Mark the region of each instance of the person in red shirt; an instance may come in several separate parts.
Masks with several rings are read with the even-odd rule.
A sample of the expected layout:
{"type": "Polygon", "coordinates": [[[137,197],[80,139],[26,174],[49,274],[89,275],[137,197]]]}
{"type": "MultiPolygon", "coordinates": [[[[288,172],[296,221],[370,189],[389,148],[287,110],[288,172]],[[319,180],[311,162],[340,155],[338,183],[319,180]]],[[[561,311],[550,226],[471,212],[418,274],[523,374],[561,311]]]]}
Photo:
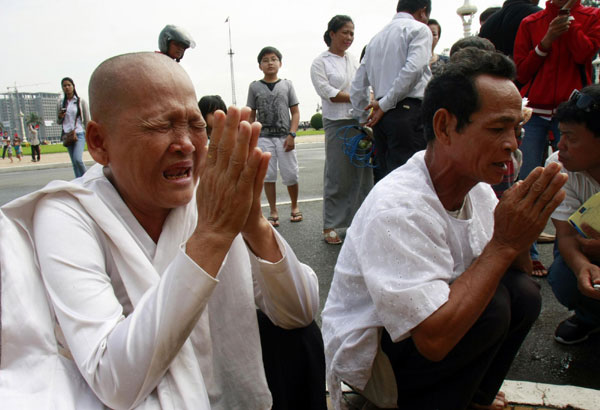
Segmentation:
{"type": "MultiPolygon", "coordinates": [[[[600,9],[582,6],[578,0],[568,9],[560,10],[567,4],[567,0],[548,0],[545,9],[524,18],[519,27],[515,41],[513,58],[517,66],[517,81],[522,84],[521,95],[528,98],[529,104],[533,111],[532,119],[523,126],[525,133],[520,149],[524,156],[519,178],[524,180],[535,167],[542,165],[549,142],[549,131],[554,137],[553,144],[555,148],[560,138],[557,121],[554,117],[558,105],[568,99],[574,89],[579,89],[592,82],[592,61],[600,46],[600,9]]],[[[534,246],[531,256],[534,262],[534,270],[537,276],[544,276],[548,273],[538,260],[538,253],[534,246]]]]}

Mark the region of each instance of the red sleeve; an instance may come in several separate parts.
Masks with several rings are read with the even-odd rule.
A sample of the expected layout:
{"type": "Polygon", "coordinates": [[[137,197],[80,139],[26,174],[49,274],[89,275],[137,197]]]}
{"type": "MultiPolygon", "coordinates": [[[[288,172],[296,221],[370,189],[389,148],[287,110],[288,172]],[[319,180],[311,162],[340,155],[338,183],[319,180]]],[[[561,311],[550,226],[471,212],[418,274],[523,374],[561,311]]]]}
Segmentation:
{"type": "Polygon", "coordinates": [[[592,59],[598,51],[600,47],[600,22],[598,13],[595,9],[593,14],[589,17],[588,24],[583,24],[577,20],[573,21],[567,34],[569,49],[574,61],[578,64],[584,64],[592,59]]]}
{"type": "Polygon", "coordinates": [[[544,62],[544,57],[539,56],[535,51],[536,44],[532,38],[530,30],[530,25],[523,21],[520,25],[515,40],[513,56],[517,69],[517,80],[524,85],[531,81],[532,78],[544,62]]]}

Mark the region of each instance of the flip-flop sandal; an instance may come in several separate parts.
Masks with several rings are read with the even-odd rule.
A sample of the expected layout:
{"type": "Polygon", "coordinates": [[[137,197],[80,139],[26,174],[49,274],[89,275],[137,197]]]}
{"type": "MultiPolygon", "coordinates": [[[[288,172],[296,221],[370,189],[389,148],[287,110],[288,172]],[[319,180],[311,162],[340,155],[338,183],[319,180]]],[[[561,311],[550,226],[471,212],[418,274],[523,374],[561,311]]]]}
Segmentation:
{"type": "Polygon", "coordinates": [[[295,212],[297,213],[292,212],[290,222],[294,222],[293,223],[297,222],[301,222],[303,219],[303,217],[302,212],[295,212]]]}
{"type": "Polygon", "coordinates": [[[553,243],[555,240],[555,235],[543,232],[539,234],[537,241],[537,243],[541,244],[548,243],[553,243]]]}
{"type": "Polygon", "coordinates": [[[548,274],[547,268],[538,260],[533,260],[532,263],[533,261],[532,268],[533,266],[532,272],[532,276],[537,277],[546,277],[548,274]],[[537,274],[536,273],[536,272],[542,272],[537,274]]]}
{"type": "Polygon", "coordinates": [[[326,233],[323,233],[323,238],[326,243],[332,245],[339,245],[343,243],[343,241],[339,236],[335,230],[332,230],[326,233]]]}
{"type": "Polygon", "coordinates": [[[279,219],[280,218],[276,217],[269,216],[267,219],[271,224],[274,227],[279,227],[279,219]]]}

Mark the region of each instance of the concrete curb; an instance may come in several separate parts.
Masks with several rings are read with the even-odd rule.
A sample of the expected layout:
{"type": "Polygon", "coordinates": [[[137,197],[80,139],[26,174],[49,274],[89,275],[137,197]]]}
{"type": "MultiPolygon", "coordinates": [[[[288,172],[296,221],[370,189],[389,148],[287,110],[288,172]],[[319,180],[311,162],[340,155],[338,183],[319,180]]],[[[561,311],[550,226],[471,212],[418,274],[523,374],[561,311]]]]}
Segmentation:
{"type": "Polygon", "coordinates": [[[557,409],[563,409],[594,410],[600,409],[600,391],[574,386],[564,385],[566,386],[520,381],[506,380],[501,389],[505,393],[507,398],[511,405],[528,406],[542,406],[546,408],[557,409]]]}
{"type": "MultiPolygon", "coordinates": [[[[600,391],[598,390],[566,385],[556,385],[522,381],[505,380],[501,388],[510,404],[506,409],[517,410],[560,409],[573,410],[596,410],[600,409],[600,391]]],[[[351,403],[360,407],[364,400],[347,385],[342,384],[342,390],[345,395],[349,394],[351,403]]],[[[328,409],[333,409],[332,403],[328,399],[328,409]]],[[[375,409],[374,405],[370,405],[369,409],[375,409]]]]}
{"type": "MultiPolygon", "coordinates": [[[[6,173],[26,171],[42,170],[58,168],[71,166],[71,162],[66,162],[55,162],[40,164],[34,164],[13,166],[0,168],[0,174],[6,173]]],[[[96,163],[94,160],[88,160],[83,162],[88,168],[96,163]]],[[[52,155],[51,153],[47,155],[52,155]]]]}

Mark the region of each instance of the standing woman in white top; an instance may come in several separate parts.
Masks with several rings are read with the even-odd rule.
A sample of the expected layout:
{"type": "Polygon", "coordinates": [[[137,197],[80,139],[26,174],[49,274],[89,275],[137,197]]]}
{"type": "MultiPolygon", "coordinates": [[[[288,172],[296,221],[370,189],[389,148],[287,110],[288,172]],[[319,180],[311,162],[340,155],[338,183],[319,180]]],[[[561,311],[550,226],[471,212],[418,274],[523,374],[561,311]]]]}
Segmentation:
{"type": "Polygon", "coordinates": [[[64,94],[64,98],[58,102],[57,110],[58,112],[58,123],[62,125],[62,134],[66,134],[75,129],[78,141],[67,147],[73,167],[74,173],[76,178],[81,176],[87,171],[83,159],[83,153],[85,145],[85,130],[89,117],[89,111],[87,102],[78,96],[75,87],[73,80],[68,77],[61,79],[61,84],[64,94]]]}
{"type": "MultiPolygon", "coordinates": [[[[327,30],[323,36],[328,48],[313,61],[311,68],[311,78],[316,91],[322,99],[322,108],[325,137],[326,158],[324,172],[323,229],[323,239],[329,244],[342,244],[341,239],[335,229],[348,227],[354,215],[373,186],[373,174],[370,168],[361,168],[354,166],[343,152],[343,141],[337,136],[344,135],[344,129],[338,134],[341,127],[360,125],[352,117],[349,90],[358,65],[356,58],[346,52],[353,42],[354,36],[354,25],[350,17],[343,15],[336,15],[329,21],[327,30]]],[[[359,129],[351,129],[344,136],[350,137],[358,133],[359,129]]]]}

